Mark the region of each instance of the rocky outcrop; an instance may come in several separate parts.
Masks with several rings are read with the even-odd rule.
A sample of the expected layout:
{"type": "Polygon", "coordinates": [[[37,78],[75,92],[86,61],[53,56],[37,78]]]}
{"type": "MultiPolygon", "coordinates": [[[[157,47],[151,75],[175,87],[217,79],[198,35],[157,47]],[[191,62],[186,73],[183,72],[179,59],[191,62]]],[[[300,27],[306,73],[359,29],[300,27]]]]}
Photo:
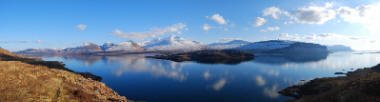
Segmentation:
{"type": "Polygon", "coordinates": [[[162,59],[171,60],[176,62],[189,61],[195,61],[201,63],[216,63],[233,64],[237,64],[244,61],[248,61],[253,59],[254,57],[255,56],[251,53],[237,50],[200,50],[202,51],[197,51],[184,53],[174,54],[165,54],[153,56],[147,56],[150,58],[162,59]]]}
{"type": "Polygon", "coordinates": [[[43,60],[34,58],[17,55],[10,53],[10,52],[0,48],[0,93],[0,100],[3,102],[28,102],[35,101],[39,102],[43,101],[50,102],[54,101],[55,102],[127,102],[128,100],[124,97],[117,94],[116,92],[109,88],[103,83],[95,80],[100,80],[101,78],[96,76],[89,73],[79,73],[71,71],[64,67],[63,63],[52,61],[43,61],[43,60]]]}
{"type": "Polygon", "coordinates": [[[287,96],[291,96],[297,98],[289,101],[294,102],[379,102],[380,100],[380,64],[371,68],[367,68],[356,70],[357,71],[347,73],[346,76],[338,77],[322,78],[318,78],[310,81],[302,85],[297,85],[289,87],[280,91],[280,93],[287,96]]]}

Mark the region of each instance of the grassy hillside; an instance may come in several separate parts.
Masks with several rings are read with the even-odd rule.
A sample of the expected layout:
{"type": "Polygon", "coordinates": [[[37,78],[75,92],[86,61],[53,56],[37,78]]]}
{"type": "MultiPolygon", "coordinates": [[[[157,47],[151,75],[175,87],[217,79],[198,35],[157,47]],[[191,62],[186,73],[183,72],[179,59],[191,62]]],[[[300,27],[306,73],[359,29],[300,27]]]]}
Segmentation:
{"type": "Polygon", "coordinates": [[[103,83],[91,79],[92,74],[86,73],[76,73],[65,68],[63,63],[52,61],[50,62],[44,61],[40,59],[22,56],[13,54],[6,50],[0,48],[0,93],[0,102],[29,102],[33,101],[42,102],[116,102],[125,102],[128,100],[124,97],[120,96],[115,92],[109,88],[103,83]]]}

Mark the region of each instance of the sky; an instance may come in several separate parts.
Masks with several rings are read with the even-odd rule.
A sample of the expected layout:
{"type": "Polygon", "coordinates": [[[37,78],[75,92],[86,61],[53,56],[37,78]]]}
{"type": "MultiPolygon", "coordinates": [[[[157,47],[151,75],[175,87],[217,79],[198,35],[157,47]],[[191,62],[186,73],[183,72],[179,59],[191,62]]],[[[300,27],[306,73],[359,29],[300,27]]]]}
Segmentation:
{"type": "Polygon", "coordinates": [[[380,0],[338,0],[334,1],[330,0],[281,0],[32,0],[0,0],[0,46],[6,49],[13,51],[21,50],[29,48],[62,48],[79,46],[86,42],[92,42],[98,44],[102,44],[108,42],[116,43],[124,41],[129,41],[142,42],[157,38],[163,38],[171,35],[175,35],[207,44],[219,41],[223,41],[235,39],[240,39],[250,41],[260,41],[277,39],[309,42],[327,45],[346,45],[358,50],[380,50],[380,13],[376,13],[380,10],[380,0]]]}

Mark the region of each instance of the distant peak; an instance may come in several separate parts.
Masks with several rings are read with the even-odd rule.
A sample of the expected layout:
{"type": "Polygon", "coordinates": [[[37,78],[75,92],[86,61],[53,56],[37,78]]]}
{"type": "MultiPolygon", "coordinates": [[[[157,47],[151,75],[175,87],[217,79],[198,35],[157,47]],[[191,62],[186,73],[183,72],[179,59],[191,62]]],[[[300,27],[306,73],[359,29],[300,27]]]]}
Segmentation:
{"type": "Polygon", "coordinates": [[[88,46],[97,45],[95,44],[90,42],[86,42],[85,41],[84,46],[88,46]]]}

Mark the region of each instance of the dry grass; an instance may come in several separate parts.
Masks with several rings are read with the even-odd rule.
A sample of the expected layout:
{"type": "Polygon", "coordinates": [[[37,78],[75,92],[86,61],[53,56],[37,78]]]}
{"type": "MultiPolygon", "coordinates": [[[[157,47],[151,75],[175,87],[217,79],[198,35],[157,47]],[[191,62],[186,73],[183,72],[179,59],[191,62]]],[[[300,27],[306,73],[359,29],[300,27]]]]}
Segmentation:
{"type": "MultiPolygon", "coordinates": [[[[3,102],[127,102],[126,98],[119,95],[103,83],[93,80],[89,78],[86,78],[79,74],[71,71],[64,67],[64,64],[55,61],[50,62],[41,60],[41,59],[12,54],[12,53],[4,49],[0,48],[0,101],[3,102]]],[[[82,75],[86,76],[92,76],[87,73],[82,75]]]]}
{"type": "Polygon", "coordinates": [[[24,63],[16,61],[0,61],[0,98],[1,102],[29,102],[33,101],[42,102],[94,102],[117,101],[126,101],[125,97],[121,97],[115,92],[102,83],[89,79],[87,79],[79,75],[67,71],[56,69],[51,69],[45,66],[37,66],[24,63]]]}

